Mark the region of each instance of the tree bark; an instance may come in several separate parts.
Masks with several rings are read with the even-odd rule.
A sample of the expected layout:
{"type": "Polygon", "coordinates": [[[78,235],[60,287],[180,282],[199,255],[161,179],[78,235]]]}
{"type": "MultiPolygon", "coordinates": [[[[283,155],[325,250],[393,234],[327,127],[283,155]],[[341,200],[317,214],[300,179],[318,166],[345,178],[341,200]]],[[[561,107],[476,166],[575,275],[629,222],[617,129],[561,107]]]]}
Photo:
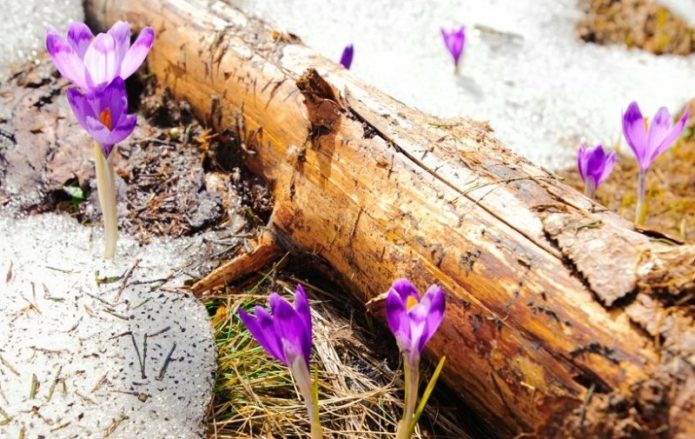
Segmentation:
{"type": "Polygon", "coordinates": [[[282,241],[325,260],[342,275],[353,293],[365,302],[385,292],[394,278],[407,276],[422,290],[435,281],[448,292],[446,320],[426,351],[431,358],[448,355],[443,378],[502,436],[511,437],[520,433],[542,437],[693,437],[695,433],[695,326],[689,313],[693,302],[693,248],[635,227],[557,180],[553,175],[505,149],[493,136],[489,125],[466,119],[444,121],[418,113],[355,78],[349,71],[306,48],[296,38],[249,17],[221,1],[185,0],[86,0],[91,20],[103,28],[123,18],[138,27],[153,25],[158,35],[148,63],[158,80],[178,97],[187,100],[199,116],[219,132],[231,131],[240,136],[247,166],[271,184],[276,202],[271,225],[282,241]]]}

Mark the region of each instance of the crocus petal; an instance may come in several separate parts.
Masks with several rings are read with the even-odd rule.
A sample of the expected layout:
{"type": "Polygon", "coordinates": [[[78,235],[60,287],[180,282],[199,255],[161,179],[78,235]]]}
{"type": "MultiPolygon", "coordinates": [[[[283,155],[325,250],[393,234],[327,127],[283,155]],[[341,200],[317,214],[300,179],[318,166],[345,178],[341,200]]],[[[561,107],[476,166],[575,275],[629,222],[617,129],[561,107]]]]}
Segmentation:
{"type": "Polygon", "coordinates": [[[599,183],[598,180],[603,171],[605,164],[606,155],[601,145],[599,145],[593,148],[590,148],[587,152],[586,162],[585,162],[587,178],[591,180],[594,188],[597,188],[599,183]]]}
{"type": "Polygon", "coordinates": [[[114,144],[110,140],[111,134],[111,130],[104,126],[100,120],[95,117],[87,116],[85,121],[86,123],[85,130],[99,143],[103,145],[108,144],[114,144]]]}
{"type": "Polygon", "coordinates": [[[67,34],[67,38],[69,43],[80,58],[83,59],[89,45],[94,38],[94,35],[87,25],[81,22],[74,22],[70,24],[67,34]]]}
{"type": "Polygon", "coordinates": [[[660,107],[649,125],[648,132],[649,156],[651,161],[655,160],[658,155],[664,151],[659,151],[658,148],[659,147],[671,128],[672,123],[671,120],[671,115],[666,107],[660,107]]]}
{"type": "MultiPolygon", "coordinates": [[[[286,354],[297,353],[301,353],[308,365],[310,360],[311,346],[311,339],[307,335],[307,329],[303,320],[289,303],[283,298],[276,293],[272,293],[269,300],[273,317],[274,328],[276,333],[283,341],[284,351],[286,354]]],[[[287,361],[291,363],[292,359],[286,357],[287,361]]]]}
{"type": "Polygon", "coordinates": [[[116,55],[117,63],[120,65],[124,59],[130,45],[131,30],[128,24],[122,21],[117,21],[109,30],[108,32],[112,37],[115,43],[116,55]]]}
{"type": "Polygon", "coordinates": [[[385,315],[389,328],[396,339],[399,348],[403,351],[410,351],[413,344],[411,333],[411,327],[410,320],[405,303],[400,296],[395,290],[391,289],[387,296],[385,304],[385,315]]]}
{"type": "Polygon", "coordinates": [[[428,331],[427,324],[427,318],[428,308],[423,304],[418,304],[410,309],[408,312],[409,322],[409,330],[410,334],[409,345],[406,350],[413,360],[418,359],[426,343],[433,334],[428,331]]]}
{"type": "Polygon", "coordinates": [[[240,308],[239,313],[240,317],[247,328],[258,343],[269,355],[286,364],[286,358],[285,360],[279,340],[273,331],[273,324],[272,317],[261,307],[256,307],[255,312],[255,317],[250,315],[240,308]]]}
{"type": "Polygon", "coordinates": [[[622,122],[624,135],[638,162],[640,168],[644,173],[651,164],[651,159],[649,152],[648,134],[645,125],[644,119],[637,103],[632,102],[623,116],[622,122]]]}
{"type": "Polygon", "coordinates": [[[136,125],[137,121],[137,117],[133,114],[134,115],[127,115],[121,119],[118,123],[109,134],[105,142],[106,143],[112,145],[119,143],[128,137],[133,131],[136,125]]]}
{"type": "Polygon", "coordinates": [[[587,175],[587,159],[586,161],[587,153],[585,144],[580,144],[577,153],[577,168],[580,175],[582,181],[586,181],[587,175]]]}
{"type": "Polygon", "coordinates": [[[605,181],[612,171],[617,160],[617,156],[615,152],[611,150],[607,155],[604,161],[603,168],[596,182],[596,188],[605,181]]]}
{"type": "Polygon", "coordinates": [[[93,87],[110,82],[119,75],[120,67],[117,58],[116,44],[113,38],[110,34],[98,34],[89,46],[85,54],[84,61],[85,68],[89,73],[89,77],[93,87]]]}
{"type": "Polygon", "coordinates": [[[143,62],[153,45],[155,36],[154,31],[151,27],[147,27],[142,30],[136,40],[126,53],[120,67],[120,75],[124,80],[135,72],[143,62]]]}
{"type": "Polygon", "coordinates": [[[424,349],[424,347],[437,330],[444,318],[445,304],[445,295],[442,289],[436,285],[431,285],[425,294],[421,302],[418,306],[422,306],[425,310],[426,327],[424,332],[419,340],[418,348],[420,352],[424,349]]]}
{"type": "Polygon", "coordinates": [[[311,313],[309,304],[307,296],[305,291],[302,285],[297,284],[295,290],[295,304],[294,306],[297,313],[301,318],[305,325],[308,333],[312,335],[312,328],[311,313]]]}
{"type": "Polygon", "coordinates": [[[689,109],[688,107],[677,123],[668,131],[655,150],[656,154],[654,158],[663,152],[671,146],[680,136],[684,130],[686,124],[689,117],[689,109]]]}
{"type": "Polygon", "coordinates": [[[87,131],[87,117],[95,117],[90,105],[87,101],[86,97],[75,88],[71,88],[67,90],[66,95],[70,106],[79,124],[87,131]]]}
{"type": "Polygon", "coordinates": [[[399,278],[393,282],[391,289],[397,293],[405,304],[409,296],[413,296],[418,302],[420,297],[417,290],[411,282],[407,279],[403,278],[399,278]]]}
{"type": "Polygon", "coordinates": [[[66,43],[63,38],[53,31],[48,31],[46,38],[46,48],[54,63],[58,71],[66,78],[72,82],[77,86],[86,89],[87,85],[85,67],[82,60],[70,44],[66,43]]]}
{"type": "Polygon", "coordinates": [[[108,145],[101,144],[100,146],[104,157],[108,158],[113,149],[115,145],[112,144],[108,145]]]}
{"type": "Polygon", "coordinates": [[[455,64],[458,64],[462,53],[465,42],[465,28],[463,26],[456,30],[452,30],[448,31],[444,29],[440,29],[446,46],[453,58],[455,64]]]}
{"type": "Polygon", "coordinates": [[[350,69],[352,62],[354,54],[354,48],[352,44],[349,44],[349,45],[345,47],[342,53],[340,61],[340,64],[343,65],[346,69],[350,69]]]}
{"type": "Polygon", "coordinates": [[[402,332],[404,328],[403,321],[406,316],[405,304],[399,294],[393,290],[390,290],[386,298],[384,311],[387,323],[392,333],[402,332]]]}
{"type": "MultiPolygon", "coordinates": [[[[103,108],[109,108],[114,118],[118,118],[120,116],[126,114],[128,102],[127,101],[127,93],[124,80],[117,76],[111,83],[98,93],[99,99],[94,101],[97,106],[95,109],[95,114],[99,114],[103,108]]],[[[118,119],[114,119],[113,122],[117,124],[118,119]]]]}

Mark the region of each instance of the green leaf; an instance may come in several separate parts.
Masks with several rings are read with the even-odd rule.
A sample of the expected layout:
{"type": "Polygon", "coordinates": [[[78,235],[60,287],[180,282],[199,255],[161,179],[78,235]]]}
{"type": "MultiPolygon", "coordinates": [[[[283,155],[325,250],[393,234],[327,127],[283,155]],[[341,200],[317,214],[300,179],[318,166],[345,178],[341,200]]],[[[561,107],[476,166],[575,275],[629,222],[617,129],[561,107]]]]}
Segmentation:
{"type": "Polygon", "coordinates": [[[63,190],[70,196],[75,200],[80,201],[82,201],[86,199],[84,192],[79,186],[63,186],[63,190]]]}
{"type": "Polygon", "coordinates": [[[447,356],[442,356],[422,396],[415,412],[412,419],[410,427],[410,435],[412,436],[414,430],[422,414],[430,396],[433,391],[440,374],[443,368],[447,356]]]}

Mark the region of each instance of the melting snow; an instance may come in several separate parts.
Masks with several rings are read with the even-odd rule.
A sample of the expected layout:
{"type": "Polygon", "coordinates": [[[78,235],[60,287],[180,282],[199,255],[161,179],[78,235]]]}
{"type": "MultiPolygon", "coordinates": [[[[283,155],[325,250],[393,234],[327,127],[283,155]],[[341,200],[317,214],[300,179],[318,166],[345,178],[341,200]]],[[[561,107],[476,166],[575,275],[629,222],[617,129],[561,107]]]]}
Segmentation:
{"type": "Polygon", "coordinates": [[[204,437],[204,415],[211,396],[215,361],[215,348],[208,316],[203,305],[177,288],[187,276],[182,272],[193,269],[189,264],[200,259],[201,238],[156,241],[142,248],[129,237],[121,237],[116,263],[105,263],[100,256],[103,246],[101,229],[81,226],[71,218],[50,214],[16,220],[0,215],[0,394],[0,437],[13,437],[48,437],[52,438],[87,437],[131,438],[140,437],[177,438],[204,437]]]}
{"type": "MultiPolygon", "coordinates": [[[[555,169],[572,164],[579,140],[612,145],[621,139],[621,113],[632,100],[637,100],[644,111],[651,114],[663,104],[675,112],[690,98],[695,97],[695,57],[655,56],[645,52],[616,46],[605,47],[581,42],[575,37],[575,24],[582,16],[574,0],[447,0],[408,2],[393,0],[371,0],[366,8],[343,0],[292,0],[280,2],[273,0],[232,0],[241,9],[275,23],[279,27],[299,35],[304,42],[336,61],[346,43],[355,43],[355,54],[352,72],[409,105],[441,117],[464,116],[490,121],[499,138],[513,149],[539,164],[555,169]],[[439,28],[460,25],[467,25],[468,39],[460,76],[454,76],[451,61],[442,41],[439,28]]],[[[691,4],[692,0],[672,0],[691,4]]]]}

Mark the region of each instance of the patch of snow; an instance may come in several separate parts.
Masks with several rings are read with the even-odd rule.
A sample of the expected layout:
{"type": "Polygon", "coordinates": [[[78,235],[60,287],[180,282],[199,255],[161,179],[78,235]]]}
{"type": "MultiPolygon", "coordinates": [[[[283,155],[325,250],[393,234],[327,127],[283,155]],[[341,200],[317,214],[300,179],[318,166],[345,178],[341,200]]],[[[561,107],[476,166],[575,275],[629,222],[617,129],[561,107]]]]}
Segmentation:
{"type": "Polygon", "coordinates": [[[82,0],[0,0],[0,11],[2,11],[2,20],[0,26],[0,32],[2,36],[0,40],[0,75],[8,73],[12,67],[34,59],[45,49],[44,45],[46,28],[50,25],[60,30],[66,29],[68,24],[72,21],[84,21],[84,16],[82,0]]]}
{"type": "Polygon", "coordinates": [[[202,236],[172,240],[157,239],[142,248],[132,238],[121,236],[115,262],[105,262],[101,259],[103,232],[98,228],[82,226],[66,216],[47,214],[20,219],[0,215],[0,437],[94,438],[186,438],[205,437],[204,419],[211,396],[215,366],[215,347],[208,315],[203,305],[179,288],[201,258],[202,236]]]}
{"type": "Polygon", "coordinates": [[[498,137],[512,149],[541,165],[556,169],[573,164],[577,145],[581,141],[614,145],[621,140],[621,113],[632,100],[637,100],[645,113],[652,114],[663,104],[674,113],[690,98],[695,97],[695,57],[657,56],[638,50],[630,50],[617,46],[600,46],[581,42],[576,38],[575,25],[582,15],[574,0],[448,0],[406,2],[394,0],[373,0],[368,3],[333,0],[318,2],[311,0],[232,0],[242,10],[274,23],[280,28],[298,34],[305,43],[337,62],[345,45],[354,42],[355,53],[352,69],[354,74],[411,106],[440,117],[468,116],[480,120],[489,120],[498,137]],[[453,74],[453,66],[440,34],[440,27],[454,27],[463,24],[467,26],[467,43],[459,77],[453,74]]]}
{"type": "Polygon", "coordinates": [[[683,18],[686,23],[691,27],[695,27],[695,0],[657,0],[657,3],[659,3],[667,8],[672,12],[683,18]]]}

